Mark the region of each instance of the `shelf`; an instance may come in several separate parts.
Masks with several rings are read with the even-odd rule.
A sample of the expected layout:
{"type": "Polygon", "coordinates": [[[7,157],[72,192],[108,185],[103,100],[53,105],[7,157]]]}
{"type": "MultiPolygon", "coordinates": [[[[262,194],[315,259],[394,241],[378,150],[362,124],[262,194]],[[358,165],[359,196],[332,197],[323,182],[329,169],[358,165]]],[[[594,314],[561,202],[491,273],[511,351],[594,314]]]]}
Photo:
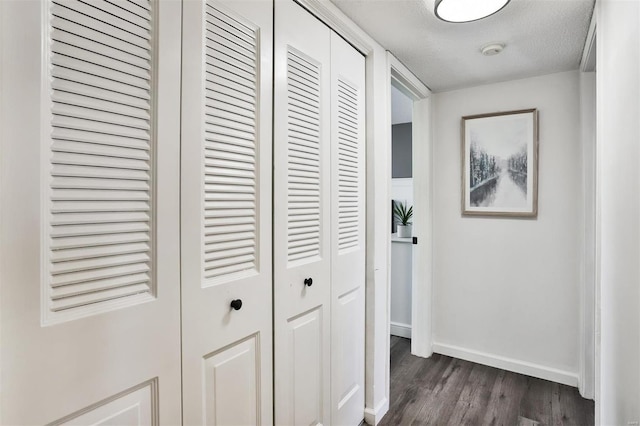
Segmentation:
{"type": "Polygon", "coordinates": [[[402,238],[398,237],[396,233],[392,234],[391,235],[391,241],[394,243],[405,243],[412,244],[413,240],[412,237],[404,238],[402,238]]]}

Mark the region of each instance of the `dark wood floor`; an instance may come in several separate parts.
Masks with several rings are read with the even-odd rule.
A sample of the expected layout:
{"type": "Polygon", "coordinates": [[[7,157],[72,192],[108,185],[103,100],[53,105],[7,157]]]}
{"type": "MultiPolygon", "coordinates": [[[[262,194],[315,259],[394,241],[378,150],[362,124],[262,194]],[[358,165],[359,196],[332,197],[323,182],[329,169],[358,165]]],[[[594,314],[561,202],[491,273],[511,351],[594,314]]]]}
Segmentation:
{"type": "Polygon", "coordinates": [[[437,354],[427,359],[411,356],[410,351],[410,340],[391,336],[391,364],[390,409],[381,421],[380,426],[415,425],[498,425],[517,426],[558,425],[576,425],[585,426],[594,424],[594,402],[580,397],[577,388],[571,387],[437,354]]]}

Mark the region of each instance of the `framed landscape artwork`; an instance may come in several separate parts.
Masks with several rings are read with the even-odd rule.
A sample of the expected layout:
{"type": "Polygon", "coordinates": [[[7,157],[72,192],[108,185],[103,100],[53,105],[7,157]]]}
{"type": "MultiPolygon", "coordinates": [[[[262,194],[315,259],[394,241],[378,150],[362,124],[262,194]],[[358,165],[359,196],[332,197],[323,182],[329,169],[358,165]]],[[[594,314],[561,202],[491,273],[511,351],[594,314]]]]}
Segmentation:
{"type": "Polygon", "coordinates": [[[461,127],[462,141],[462,214],[467,215],[537,217],[538,149],[538,114],[537,109],[521,110],[469,116],[462,117],[461,127]]]}

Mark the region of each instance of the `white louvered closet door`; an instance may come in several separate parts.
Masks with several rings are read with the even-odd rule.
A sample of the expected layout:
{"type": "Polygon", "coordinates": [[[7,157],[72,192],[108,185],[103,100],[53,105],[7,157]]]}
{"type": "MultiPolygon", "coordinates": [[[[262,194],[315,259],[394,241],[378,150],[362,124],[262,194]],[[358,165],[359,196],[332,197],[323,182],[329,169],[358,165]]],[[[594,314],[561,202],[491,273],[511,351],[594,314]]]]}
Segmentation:
{"type": "Polygon", "coordinates": [[[0,424],[176,424],[180,422],[179,142],[180,50],[180,3],[143,0],[55,0],[2,2],[2,126],[1,208],[2,224],[1,364],[2,381],[0,424]]]}
{"type": "Polygon", "coordinates": [[[331,37],[331,72],[332,120],[331,131],[332,171],[332,204],[331,225],[332,233],[331,256],[331,389],[331,425],[356,425],[360,423],[364,415],[365,283],[365,60],[363,56],[333,31],[331,37]]]}
{"type": "Polygon", "coordinates": [[[330,175],[331,118],[330,113],[330,29],[291,0],[277,0],[275,9],[274,166],[274,266],[275,422],[279,425],[303,425],[330,424],[330,298],[331,294],[330,269],[331,246],[330,175]]]}
{"type": "Polygon", "coordinates": [[[182,233],[183,393],[184,425],[267,425],[272,423],[272,203],[271,199],[272,149],[272,27],[273,5],[270,1],[188,0],[183,3],[182,192],[182,233]]]}

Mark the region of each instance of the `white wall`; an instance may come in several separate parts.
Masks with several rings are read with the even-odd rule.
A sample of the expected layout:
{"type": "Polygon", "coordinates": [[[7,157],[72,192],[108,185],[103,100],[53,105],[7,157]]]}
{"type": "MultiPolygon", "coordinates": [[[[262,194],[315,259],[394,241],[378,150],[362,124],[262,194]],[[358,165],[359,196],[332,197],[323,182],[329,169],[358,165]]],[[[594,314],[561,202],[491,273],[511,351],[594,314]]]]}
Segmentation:
{"type": "Polygon", "coordinates": [[[391,271],[390,294],[390,334],[407,338],[411,338],[412,306],[412,299],[411,295],[412,285],[412,258],[413,244],[409,241],[396,239],[391,242],[391,271]]]}
{"type": "Polygon", "coordinates": [[[597,415],[602,425],[625,425],[640,421],[640,163],[640,6],[638,1],[624,1],[602,0],[597,3],[597,103],[598,187],[600,259],[599,267],[601,312],[600,383],[596,391],[597,415]]]}
{"type": "Polygon", "coordinates": [[[392,85],[391,88],[391,120],[392,125],[408,123],[412,122],[413,104],[413,100],[399,90],[399,89],[392,85]]]}
{"type": "MultiPolygon", "coordinates": [[[[390,306],[390,310],[391,334],[409,338],[411,337],[412,309],[412,282],[413,264],[412,259],[413,243],[404,241],[392,241],[391,254],[390,306]]],[[[406,202],[407,206],[413,206],[413,178],[392,178],[391,199],[397,201],[406,202]]]]}
{"type": "Polygon", "coordinates": [[[434,249],[433,338],[435,351],[577,386],[581,242],[582,192],[579,105],[579,72],[573,71],[442,93],[433,95],[434,151],[434,249]],[[539,111],[539,211],[537,220],[494,218],[462,217],[460,202],[460,120],[461,116],[536,107],[539,111]]]}
{"type": "Polygon", "coordinates": [[[414,192],[413,185],[413,178],[393,178],[391,185],[391,200],[406,202],[407,207],[413,206],[413,196],[414,192]]]}

